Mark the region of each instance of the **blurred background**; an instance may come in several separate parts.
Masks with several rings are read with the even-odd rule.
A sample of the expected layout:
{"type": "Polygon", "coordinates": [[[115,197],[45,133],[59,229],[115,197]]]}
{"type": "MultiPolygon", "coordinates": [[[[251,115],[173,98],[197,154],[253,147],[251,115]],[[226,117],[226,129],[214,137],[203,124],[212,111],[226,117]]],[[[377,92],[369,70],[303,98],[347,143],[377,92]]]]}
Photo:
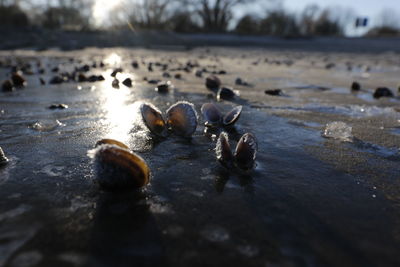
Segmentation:
{"type": "MultiPolygon", "coordinates": [[[[166,43],[179,43],[179,35],[183,38],[189,34],[200,36],[231,36],[244,35],[256,37],[267,36],[276,36],[288,38],[309,38],[317,36],[346,37],[400,37],[400,24],[398,18],[400,14],[400,5],[394,0],[357,0],[353,1],[339,0],[199,0],[34,0],[0,0],[0,30],[3,36],[0,48],[35,45],[55,42],[65,39],[72,47],[74,42],[84,45],[86,40],[79,33],[91,34],[90,38],[95,38],[98,46],[120,45],[126,42],[130,44],[144,44],[158,38],[166,43]],[[132,41],[133,35],[127,35],[126,31],[140,36],[136,43],[132,41]],[[61,38],[61,33],[68,33],[71,38],[61,38]]],[[[97,45],[90,42],[86,45],[97,45]]]]}

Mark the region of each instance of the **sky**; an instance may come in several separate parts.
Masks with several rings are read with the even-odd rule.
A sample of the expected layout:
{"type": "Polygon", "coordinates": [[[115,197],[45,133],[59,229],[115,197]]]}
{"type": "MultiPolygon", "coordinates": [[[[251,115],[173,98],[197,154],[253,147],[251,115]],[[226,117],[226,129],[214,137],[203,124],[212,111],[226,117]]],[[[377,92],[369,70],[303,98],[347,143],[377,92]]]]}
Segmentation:
{"type": "Polygon", "coordinates": [[[283,2],[282,7],[286,10],[296,13],[301,12],[305,6],[312,4],[316,4],[322,8],[330,7],[352,8],[356,15],[369,18],[370,24],[368,28],[355,30],[352,26],[347,29],[348,35],[353,36],[361,35],[370,28],[379,23],[378,18],[379,14],[385,9],[400,14],[400,0],[325,0],[281,0],[283,1],[275,0],[258,0],[257,4],[253,4],[235,11],[236,15],[240,17],[243,13],[250,12],[259,13],[260,11],[278,4],[278,2],[283,2]]]}

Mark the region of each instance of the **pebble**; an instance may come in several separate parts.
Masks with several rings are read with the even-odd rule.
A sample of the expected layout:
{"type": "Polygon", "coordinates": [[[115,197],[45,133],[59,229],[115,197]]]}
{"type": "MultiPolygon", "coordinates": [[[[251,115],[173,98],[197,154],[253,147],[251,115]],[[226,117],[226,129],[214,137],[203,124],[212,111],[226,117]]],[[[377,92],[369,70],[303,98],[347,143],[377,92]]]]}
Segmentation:
{"type": "Polygon", "coordinates": [[[377,88],[373,95],[373,97],[378,99],[382,97],[393,97],[394,95],[392,91],[388,88],[384,87],[379,87],[381,88],[377,88]]]}
{"type": "Polygon", "coordinates": [[[351,90],[355,91],[359,91],[361,89],[361,85],[357,82],[353,82],[351,86],[351,90]]]}
{"type": "Polygon", "coordinates": [[[55,109],[67,109],[68,107],[68,105],[64,104],[53,104],[51,105],[47,108],[52,109],[54,110],[55,109]]]}
{"type": "Polygon", "coordinates": [[[267,89],[269,90],[265,90],[265,94],[266,94],[274,96],[281,96],[283,95],[283,91],[280,89],[267,89]]]}
{"type": "Polygon", "coordinates": [[[9,80],[5,80],[2,84],[2,91],[9,92],[14,91],[15,89],[11,81],[9,80]]]}
{"type": "Polygon", "coordinates": [[[130,87],[128,88],[132,87],[132,80],[130,78],[126,78],[122,83],[127,87],[130,87]]]}

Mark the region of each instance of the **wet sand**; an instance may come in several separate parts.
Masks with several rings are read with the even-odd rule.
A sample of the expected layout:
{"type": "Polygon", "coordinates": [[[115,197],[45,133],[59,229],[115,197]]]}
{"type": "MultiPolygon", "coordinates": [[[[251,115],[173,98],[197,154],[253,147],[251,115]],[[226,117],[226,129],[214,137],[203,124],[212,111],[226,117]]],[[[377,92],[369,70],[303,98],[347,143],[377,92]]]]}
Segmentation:
{"type": "MultiPolygon", "coordinates": [[[[400,61],[397,53],[354,53],[290,51],[226,48],[199,48],[191,50],[89,49],[65,52],[55,50],[38,52],[26,50],[0,52],[0,61],[31,62],[34,75],[26,75],[28,86],[13,92],[0,92],[0,144],[10,161],[0,172],[0,266],[327,266],[398,266],[400,262],[398,251],[400,244],[400,182],[400,115],[399,111],[400,61]],[[215,137],[206,134],[200,108],[203,103],[216,101],[214,95],[204,85],[205,77],[211,73],[227,72],[217,75],[226,86],[231,86],[241,94],[234,99],[216,103],[225,112],[236,105],[243,105],[243,113],[230,134],[233,145],[244,132],[252,132],[258,140],[257,168],[246,175],[226,170],[215,160],[215,137]],[[151,184],[142,191],[119,194],[103,192],[95,182],[91,161],[87,153],[98,140],[106,137],[115,138],[126,143],[149,163],[152,171],[151,184]],[[156,143],[142,122],[138,110],[140,101],[149,101],[164,111],[179,99],[193,102],[199,115],[199,125],[191,141],[173,136],[156,143]],[[94,62],[98,63],[85,74],[103,75],[107,80],[93,83],[68,82],[52,85],[47,83],[54,75],[94,62]],[[341,121],[352,127],[353,139],[349,142],[321,137],[326,123],[341,121]],[[133,88],[112,89],[110,73],[119,66],[124,71],[116,77],[121,81],[128,76],[134,80],[133,88]],[[170,80],[175,86],[168,94],[158,94],[146,79],[170,80]],[[396,97],[375,99],[371,96],[377,87],[390,87],[396,97]],[[49,110],[49,106],[55,103],[67,104],[69,109],[49,110]],[[282,89],[280,97],[264,94],[267,89],[282,89]],[[352,81],[359,81],[362,91],[350,92],[352,81]],[[45,74],[37,74],[36,61],[41,61],[45,74]],[[246,86],[234,84],[238,77],[247,82],[246,86]],[[196,77],[195,72],[206,68],[203,77],[196,77]],[[136,59],[141,67],[137,70],[130,65],[136,59]],[[189,61],[195,66],[184,71],[189,61]],[[107,64],[104,68],[98,67],[100,60],[107,64]],[[171,78],[162,77],[163,72],[169,72],[171,78]],[[162,71],[162,64],[168,64],[168,70],[162,71]],[[181,73],[182,79],[173,78],[176,73],[181,73]],[[39,76],[47,82],[40,86],[39,76]],[[58,73],[50,70],[59,65],[58,73]],[[147,70],[151,61],[153,71],[147,70]]],[[[0,70],[1,79],[8,77],[10,67],[4,66],[0,70]]]]}

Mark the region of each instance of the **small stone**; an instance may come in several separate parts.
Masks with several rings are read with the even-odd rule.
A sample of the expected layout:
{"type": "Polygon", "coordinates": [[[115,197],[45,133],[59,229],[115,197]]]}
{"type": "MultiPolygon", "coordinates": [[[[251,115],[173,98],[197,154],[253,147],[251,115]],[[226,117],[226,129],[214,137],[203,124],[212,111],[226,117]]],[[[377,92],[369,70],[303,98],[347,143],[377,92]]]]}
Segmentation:
{"type": "Polygon", "coordinates": [[[85,74],[79,73],[78,77],[78,81],[81,82],[85,82],[89,79],[84,75],[85,74]]]}
{"type": "Polygon", "coordinates": [[[179,73],[178,73],[174,75],[175,79],[182,79],[182,75],[179,73]]]}
{"type": "Polygon", "coordinates": [[[51,79],[49,83],[52,84],[60,84],[64,82],[65,81],[61,76],[57,75],[58,76],[55,76],[51,79]]]}
{"type": "Polygon", "coordinates": [[[165,72],[161,75],[165,78],[169,78],[172,76],[167,72],[165,72]]]}
{"type": "Polygon", "coordinates": [[[324,67],[327,69],[331,69],[335,67],[337,65],[334,63],[329,63],[324,67]]]}
{"type": "Polygon", "coordinates": [[[282,90],[280,89],[267,89],[269,90],[265,90],[265,94],[266,94],[274,96],[282,96],[283,94],[282,90]]]}
{"type": "Polygon", "coordinates": [[[351,86],[351,90],[355,91],[359,91],[361,89],[361,85],[357,82],[353,82],[351,86]]]}
{"type": "Polygon", "coordinates": [[[157,84],[161,81],[159,80],[154,79],[146,81],[150,84],[157,84]]]}
{"type": "Polygon", "coordinates": [[[168,93],[169,89],[171,85],[171,82],[169,81],[167,82],[162,82],[158,83],[157,88],[156,86],[156,91],[159,93],[168,93]]]}
{"type": "Polygon", "coordinates": [[[123,69],[122,68],[118,68],[114,70],[111,74],[112,77],[116,77],[117,73],[122,73],[123,71],[123,69]]]}
{"type": "Polygon", "coordinates": [[[382,97],[393,97],[394,95],[392,91],[388,88],[384,87],[380,87],[379,89],[378,87],[373,95],[373,97],[378,99],[382,97]]]}
{"type": "Polygon", "coordinates": [[[9,80],[5,80],[2,84],[2,91],[9,92],[13,91],[15,89],[11,81],[9,80]]]}
{"type": "Polygon", "coordinates": [[[138,69],[139,67],[139,63],[137,61],[133,61],[131,65],[132,65],[133,68],[138,69]]]}
{"type": "Polygon", "coordinates": [[[201,78],[203,76],[203,72],[201,70],[197,70],[195,73],[195,76],[201,78]]]}

